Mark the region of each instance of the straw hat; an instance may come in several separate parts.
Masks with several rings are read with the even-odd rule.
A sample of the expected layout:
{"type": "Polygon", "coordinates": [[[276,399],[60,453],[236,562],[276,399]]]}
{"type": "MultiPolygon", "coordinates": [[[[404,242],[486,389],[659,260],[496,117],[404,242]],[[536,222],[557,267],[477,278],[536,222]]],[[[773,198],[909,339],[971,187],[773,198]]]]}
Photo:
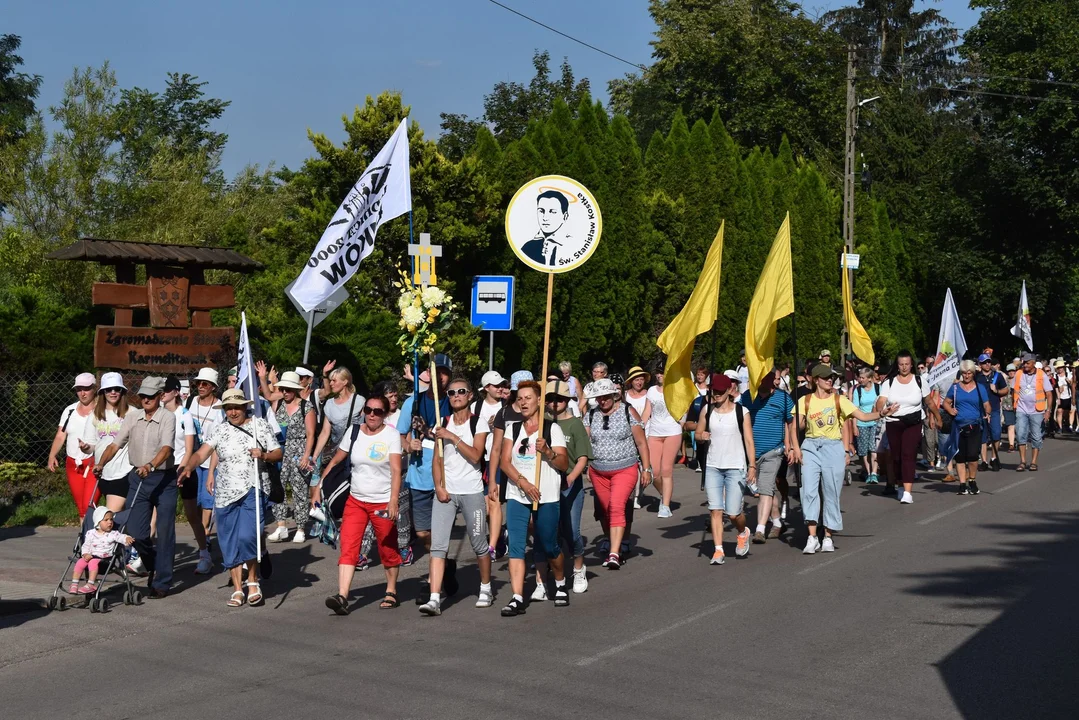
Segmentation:
{"type": "Polygon", "coordinates": [[[644,376],[646,385],[650,380],[651,376],[649,373],[639,366],[635,366],[630,369],[625,377],[625,383],[627,384],[633,381],[637,377],[644,376]]]}
{"type": "Polygon", "coordinates": [[[229,407],[245,406],[252,405],[253,401],[246,399],[242,390],[237,388],[233,388],[225,391],[219,403],[213,406],[214,409],[225,409],[229,407]]]}

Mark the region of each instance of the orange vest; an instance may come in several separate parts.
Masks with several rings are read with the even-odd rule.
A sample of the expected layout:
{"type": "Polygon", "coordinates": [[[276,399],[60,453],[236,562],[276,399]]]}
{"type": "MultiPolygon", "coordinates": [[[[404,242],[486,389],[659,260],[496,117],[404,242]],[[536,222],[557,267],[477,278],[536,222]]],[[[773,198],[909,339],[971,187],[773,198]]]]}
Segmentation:
{"type": "MultiPolygon", "coordinates": [[[[1044,412],[1047,408],[1047,396],[1044,387],[1044,379],[1045,375],[1042,369],[1035,369],[1035,408],[1037,412],[1044,412]]],[[[1020,393],[1021,377],[1025,374],[1020,371],[1015,377],[1013,388],[1013,401],[1017,409],[1018,407],[1020,393]]]]}

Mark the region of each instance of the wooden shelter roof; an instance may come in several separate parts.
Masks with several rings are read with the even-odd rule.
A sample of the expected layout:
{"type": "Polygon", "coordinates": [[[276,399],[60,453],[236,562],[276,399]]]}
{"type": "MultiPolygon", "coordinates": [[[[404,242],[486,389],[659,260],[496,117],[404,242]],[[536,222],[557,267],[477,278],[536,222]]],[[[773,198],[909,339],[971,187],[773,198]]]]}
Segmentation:
{"type": "Polygon", "coordinates": [[[218,269],[243,272],[262,269],[262,265],[250,258],[231,249],[188,245],[166,244],[84,238],[71,245],[48,254],[47,259],[64,260],[94,261],[104,264],[131,263],[218,269]]]}

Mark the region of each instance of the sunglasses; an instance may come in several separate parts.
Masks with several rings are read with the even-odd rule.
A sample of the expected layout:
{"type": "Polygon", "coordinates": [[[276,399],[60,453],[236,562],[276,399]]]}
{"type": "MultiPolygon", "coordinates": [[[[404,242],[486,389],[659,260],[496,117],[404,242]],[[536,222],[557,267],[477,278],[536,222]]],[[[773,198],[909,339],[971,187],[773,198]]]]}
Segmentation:
{"type": "Polygon", "coordinates": [[[522,439],[518,452],[519,455],[526,455],[528,451],[529,443],[529,439],[530,438],[526,437],[522,439]]]}
{"type": "Polygon", "coordinates": [[[75,388],[76,393],[77,392],[86,392],[91,391],[95,388],[92,386],[81,386],[75,388]]]}
{"type": "Polygon", "coordinates": [[[560,396],[553,395],[549,395],[545,397],[545,403],[551,403],[568,402],[568,399],[560,396]]]}
{"type": "Polygon", "coordinates": [[[603,420],[602,429],[605,431],[609,430],[609,425],[610,415],[603,415],[603,420]]]}
{"type": "Polygon", "coordinates": [[[447,397],[464,396],[470,392],[465,388],[459,388],[457,389],[450,389],[446,391],[447,397]]]}
{"type": "Polygon", "coordinates": [[[106,394],[122,394],[124,390],[113,388],[111,389],[107,389],[103,392],[106,394]]]}
{"type": "Polygon", "coordinates": [[[363,409],[365,413],[370,414],[376,417],[381,417],[386,415],[387,411],[380,406],[376,407],[365,405],[363,409]]]}

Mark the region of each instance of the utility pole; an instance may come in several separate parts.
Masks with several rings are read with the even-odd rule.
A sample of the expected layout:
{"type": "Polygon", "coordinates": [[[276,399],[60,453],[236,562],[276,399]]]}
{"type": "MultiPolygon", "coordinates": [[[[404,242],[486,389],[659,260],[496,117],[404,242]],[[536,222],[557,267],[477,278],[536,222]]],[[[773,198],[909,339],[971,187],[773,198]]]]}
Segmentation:
{"type": "MultiPolygon", "coordinates": [[[[846,253],[854,253],[854,236],[855,214],[854,208],[855,190],[855,168],[856,158],[855,143],[856,139],[858,103],[856,93],[857,46],[852,44],[848,46],[845,151],[845,163],[843,193],[843,236],[846,253]]],[[[845,321],[842,332],[842,361],[844,365],[851,350],[845,321]]],[[[848,282],[853,297],[853,270],[848,269],[848,282]]]]}

